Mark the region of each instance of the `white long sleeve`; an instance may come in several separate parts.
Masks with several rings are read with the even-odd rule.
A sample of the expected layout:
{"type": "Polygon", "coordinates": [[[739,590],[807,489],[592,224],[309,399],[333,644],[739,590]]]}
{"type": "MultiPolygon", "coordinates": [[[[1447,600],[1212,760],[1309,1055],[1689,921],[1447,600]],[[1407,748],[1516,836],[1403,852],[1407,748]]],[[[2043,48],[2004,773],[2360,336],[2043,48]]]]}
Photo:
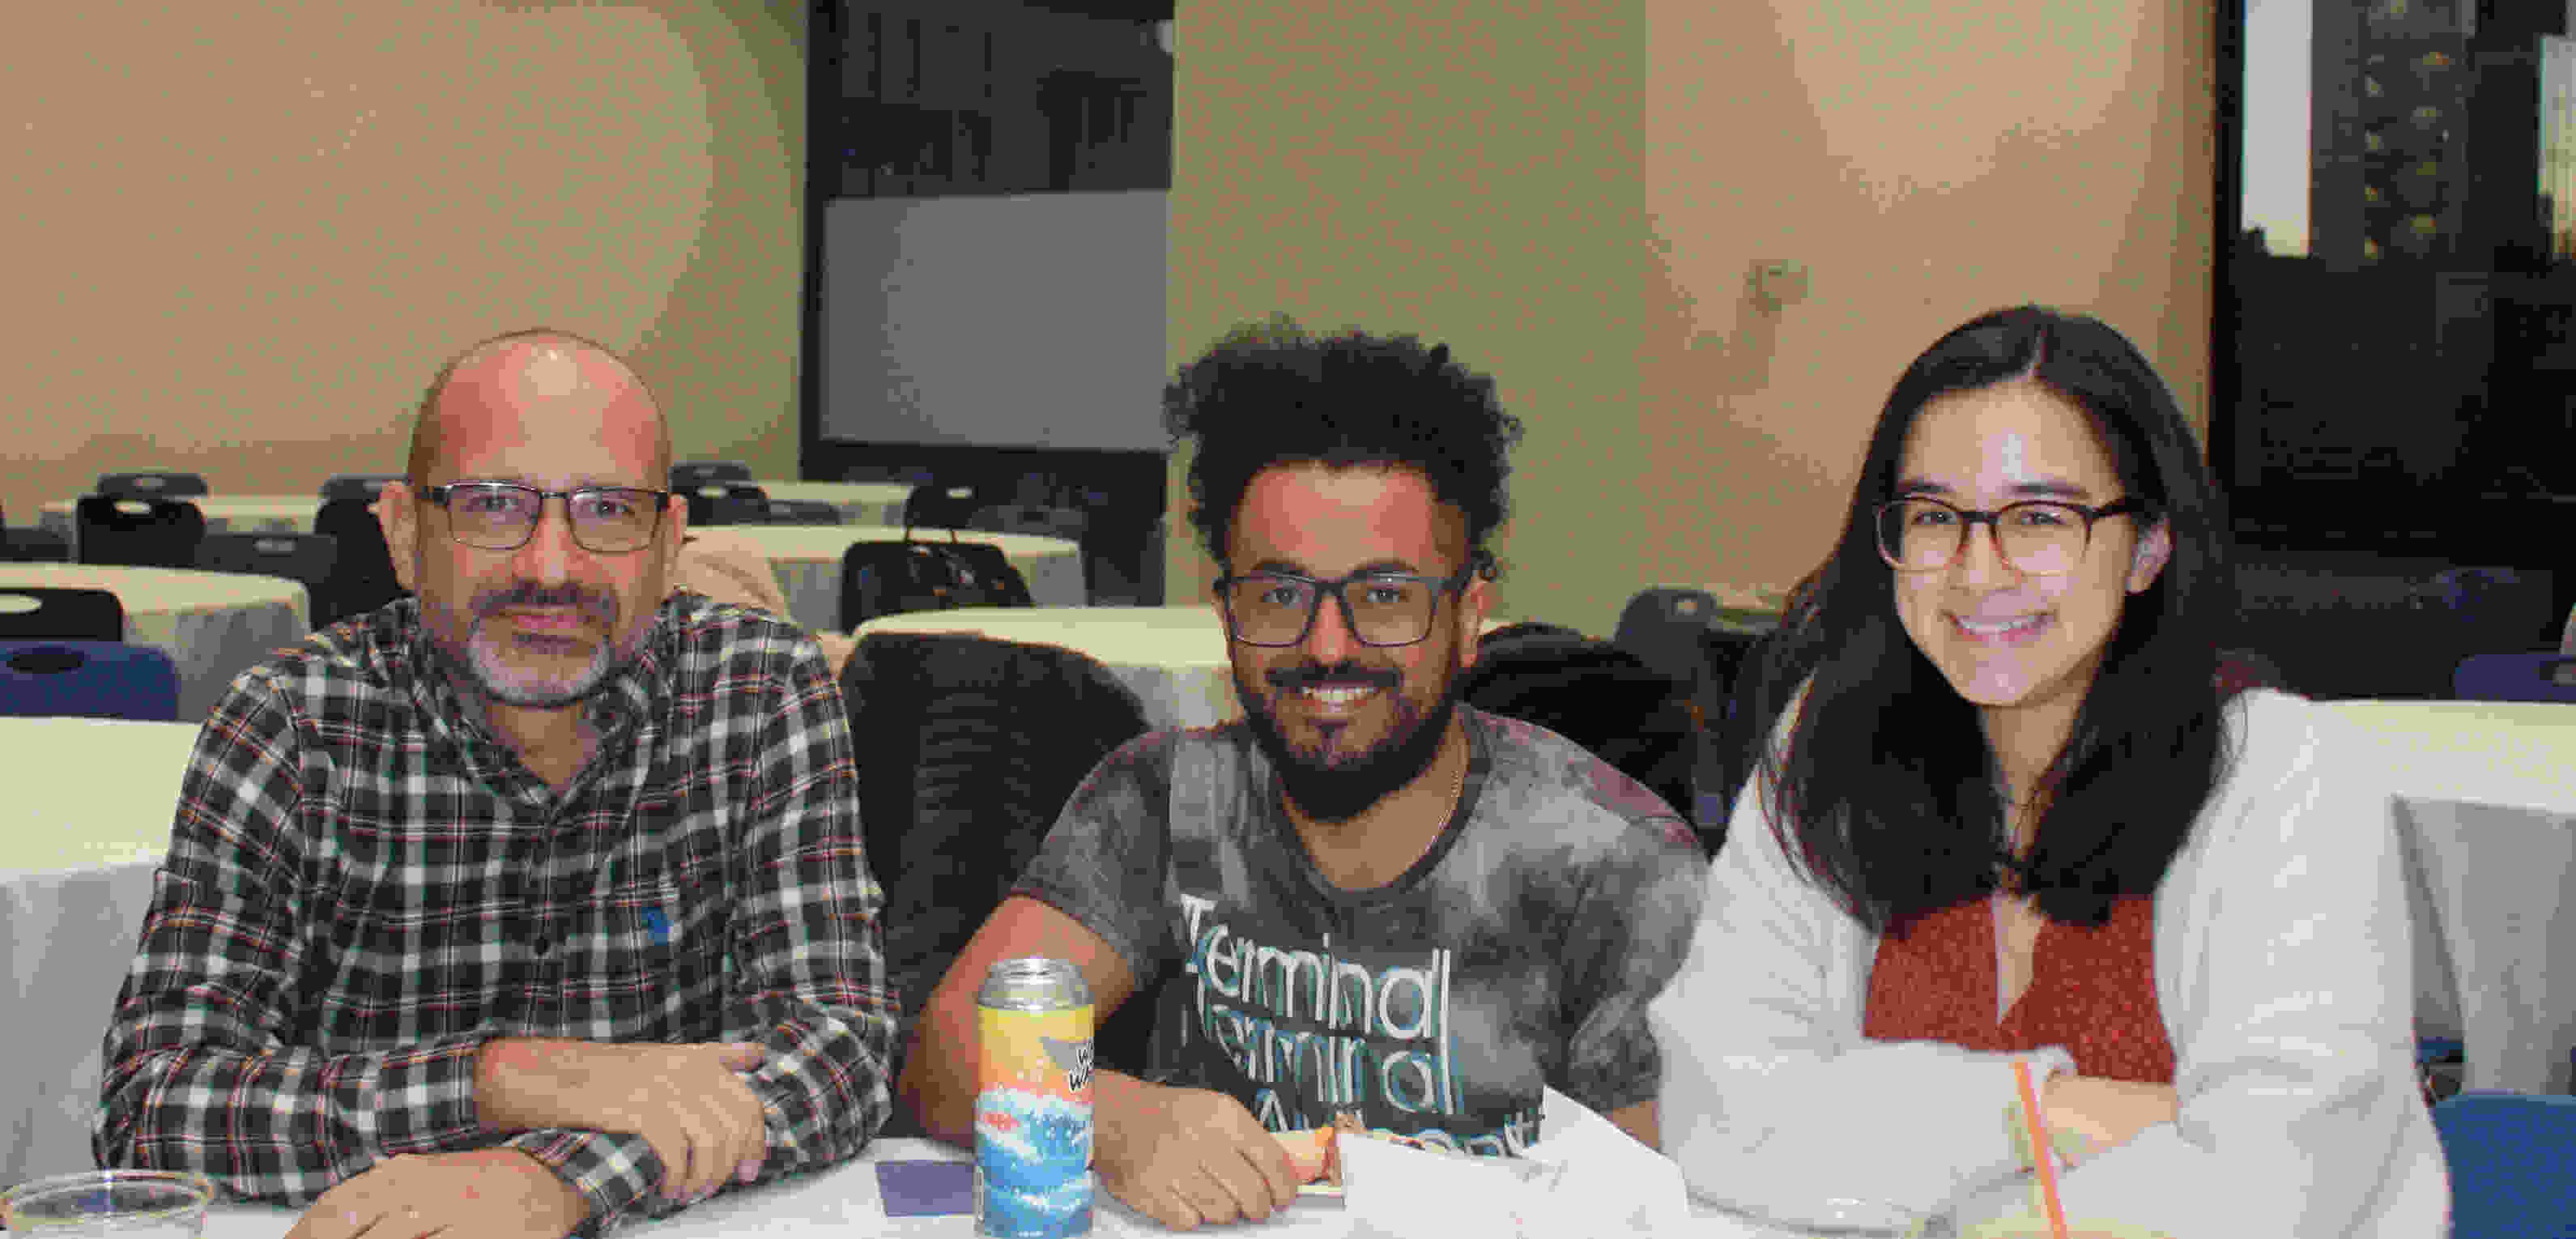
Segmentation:
{"type": "MultiPolygon", "coordinates": [[[[2440,1233],[2450,1197],[2440,1149],[2412,1076],[2411,933],[2385,791],[2331,710],[2278,693],[2241,694],[2229,714],[2238,763],[2216,790],[2156,894],[2154,949],[2159,1004],[2176,1056],[2180,1114],[2063,1176],[2060,1189],[2070,1217],[2103,1217],[2175,1236],[2377,1237],[2419,1239],[2440,1233]]],[[[1794,867],[1773,836],[1768,803],[1757,791],[1739,799],[1688,961],[1651,1012],[1664,1057],[1663,1142],[1696,1194],[1721,1203],[1784,1209],[1825,1194],[1871,1197],[1918,1208],[1961,1203],[1965,1223],[2019,1206],[2021,1181],[2004,1120],[2015,1093],[2009,1055],[1976,1053],[1930,1042],[1870,1042],[1859,1035],[1877,940],[1794,867]]],[[[2073,1066],[2062,1048],[2028,1054],[2036,1069],[2073,1066]]]]}

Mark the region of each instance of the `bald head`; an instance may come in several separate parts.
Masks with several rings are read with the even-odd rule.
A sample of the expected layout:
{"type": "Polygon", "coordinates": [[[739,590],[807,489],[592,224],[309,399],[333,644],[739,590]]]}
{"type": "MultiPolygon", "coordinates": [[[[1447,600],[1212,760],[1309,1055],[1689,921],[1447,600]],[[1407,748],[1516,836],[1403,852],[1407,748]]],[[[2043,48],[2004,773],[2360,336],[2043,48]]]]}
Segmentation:
{"type": "Polygon", "coordinates": [[[541,328],[511,332],[476,343],[442,366],[426,388],[417,411],[407,471],[414,486],[426,484],[442,461],[452,460],[461,444],[575,430],[632,448],[650,461],[648,474],[637,480],[657,489],[667,484],[671,455],[667,424],[641,376],[603,345],[570,332],[541,328]]]}

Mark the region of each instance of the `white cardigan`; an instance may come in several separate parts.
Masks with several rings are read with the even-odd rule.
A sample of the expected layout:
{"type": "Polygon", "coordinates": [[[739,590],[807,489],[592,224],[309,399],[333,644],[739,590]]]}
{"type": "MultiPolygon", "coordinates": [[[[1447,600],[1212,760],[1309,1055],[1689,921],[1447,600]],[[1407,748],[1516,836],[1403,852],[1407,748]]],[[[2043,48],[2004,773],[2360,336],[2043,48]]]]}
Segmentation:
{"type": "MultiPolygon", "coordinates": [[[[2177,1060],[2178,1121],[2157,1124],[2059,1177],[2067,1217],[2112,1219],[2181,1239],[2426,1239],[2443,1233],[2451,1194],[2442,1153],[2413,1074],[2411,926],[2387,799],[2361,745],[2330,708],[2265,689],[2239,694],[2226,715],[2239,760],[2207,804],[2155,895],[2153,947],[2158,1003],[2177,1060]]],[[[1773,834],[1770,802],[1756,777],[1738,800],[1687,962],[1650,1011],[1664,1062],[1661,1141],[1698,1197],[1769,1212],[1833,1194],[1958,1211],[1962,1225],[2028,1209],[2028,1184],[2008,1137],[2016,1056],[2032,1062],[2034,1081],[2074,1063],[2062,1046],[2022,1055],[1970,1051],[1935,1041],[1873,1042],[1860,1035],[1877,939],[1795,869],[1773,834]]]]}

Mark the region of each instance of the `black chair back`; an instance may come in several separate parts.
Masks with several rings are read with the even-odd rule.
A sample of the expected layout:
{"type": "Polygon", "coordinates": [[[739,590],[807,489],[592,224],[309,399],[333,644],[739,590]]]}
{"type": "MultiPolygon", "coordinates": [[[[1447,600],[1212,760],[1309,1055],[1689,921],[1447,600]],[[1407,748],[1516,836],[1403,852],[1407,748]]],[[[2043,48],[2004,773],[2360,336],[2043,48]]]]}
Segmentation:
{"type": "Polygon", "coordinates": [[[322,485],[318,496],[323,500],[344,499],[355,499],[364,504],[372,504],[376,500],[384,485],[390,482],[405,480],[400,474],[344,474],[330,477],[322,485]]]}
{"type": "MultiPolygon", "coordinates": [[[[1693,777],[1699,754],[1699,736],[1683,683],[1619,646],[1566,629],[1534,624],[1497,629],[1481,639],[1476,661],[1460,682],[1462,699],[1481,710],[1537,724],[1574,741],[1651,790],[1685,820],[1694,820],[1693,777]]],[[[1713,856],[1714,848],[1702,827],[1703,844],[1713,856]]]]}
{"type": "Polygon", "coordinates": [[[766,522],[773,524],[804,525],[839,525],[845,523],[840,509],[831,503],[811,500],[789,500],[772,498],[767,501],[766,522]]]}
{"type": "MultiPolygon", "coordinates": [[[[872,758],[859,771],[859,803],[867,865],[886,891],[884,951],[890,983],[901,998],[903,1031],[896,1039],[899,1054],[929,996],[967,941],[1007,894],[1086,775],[1109,753],[1150,729],[1142,704],[1099,663],[1075,651],[955,634],[886,633],[863,637],[841,673],[840,683],[854,735],[867,736],[872,758]]],[[[1095,1039],[1098,1065],[1131,1073],[1142,1070],[1160,987],[1141,989],[1103,1023],[1095,1039]]],[[[911,1120],[900,1108],[887,1133],[911,1120]]]]}
{"type": "Polygon", "coordinates": [[[185,569],[194,565],[196,545],[205,534],[205,520],[196,505],[184,499],[151,499],[95,494],[77,500],[78,552],[81,563],[185,569]]]}
{"type": "Polygon", "coordinates": [[[944,529],[952,532],[967,527],[974,513],[984,505],[978,487],[954,484],[924,483],[913,488],[904,504],[903,523],[907,538],[913,528],[944,529]]]}
{"type": "Polygon", "coordinates": [[[120,599],[110,590],[91,588],[0,585],[0,639],[26,640],[39,639],[112,642],[125,640],[125,621],[120,599]]]}
{"type": "Polygon", "coordinates": [[[986,542],[855,541],[844,554],[841,587],[840,629],[847,632],[872,619],[889,614],[973,607],[1035,605],[1025,580],[996,547],[986,542]]]}
{"type": "Polygon", "coordinates": [[[685,490],[689,524],[693,527],[766,523],[771,500],[760,487],[742,483],[706,483],[685,490]]]}
{"type": "Polygon", "coordinates": [[[161,649],[115,641],[0,641],[0,715],[27,717],[87,717],[169,722],[178,720],[179,681],[173,660],[161,649]]]}
{"type": "Polygon", "coordinates": [[[379,522],[365,502],[351,497],[325,501],[316,513],[315,532],[333,539],[334,553],[329,581],[315,593],[313,626],[317,629],[377,609],[408,594],[396,576],[392,556],[379,522]]]}
{"type": "Polygon", "coordinates": [[[321,627],[337,555],[337,539],[325,533],[223,532],[206,534],[199,544],[195,567],[204,571],[259,575],[296,580],[306,586],[314,627],[321,627]]]}
{"type": "Polygon", "coordinates": [[[727,482],[751,482],[755,479],[747,463],[736,461],[703,460],[677,463],[671,469],[671,490],[686,491],[702,486],[727,482]]]}
{"type": "Polygon", "coordinates": [[[100,474],[92,490],[97,494],[141,498],[188,498],[209,495],[209,488],[202,475],[190,472],[154,470],[100,474]]]}

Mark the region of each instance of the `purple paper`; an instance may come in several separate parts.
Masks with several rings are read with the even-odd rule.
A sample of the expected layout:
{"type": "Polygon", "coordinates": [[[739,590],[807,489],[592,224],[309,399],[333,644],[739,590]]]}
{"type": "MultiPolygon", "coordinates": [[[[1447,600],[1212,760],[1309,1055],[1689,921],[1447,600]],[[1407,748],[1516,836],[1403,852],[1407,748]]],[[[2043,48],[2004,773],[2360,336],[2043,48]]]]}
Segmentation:
{"type": "Polygon", "coordinates": [[[890,1217],[964,1215],[973,1213],[973,1163],[964,1161],[898,1160],[879,1163],[876,1167],[886,1214],[890,1217]]]}

